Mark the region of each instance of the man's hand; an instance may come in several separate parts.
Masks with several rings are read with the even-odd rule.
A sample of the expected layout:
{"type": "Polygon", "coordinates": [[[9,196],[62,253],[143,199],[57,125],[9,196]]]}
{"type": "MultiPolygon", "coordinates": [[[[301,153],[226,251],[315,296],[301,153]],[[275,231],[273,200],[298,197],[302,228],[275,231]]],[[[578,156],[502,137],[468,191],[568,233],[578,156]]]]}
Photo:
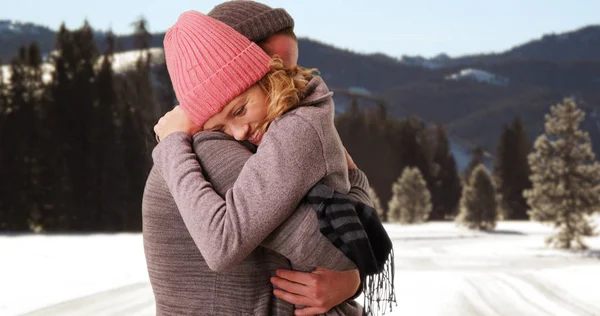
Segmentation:
{"type": "Polygon", "coordinates": [[[193,135],[202,130],[202,127],[197,126],[194,122],[190,120],[180,106],[176,106],[174,109],[168,112],[162,117],[159,119],[158,123],[154,126],[154,130],[158,139],[161,140],[165,138],[172,133],[181,131],[193,135]]]}
{"type": "Polygon", "coordinates": [[[354,162],[352,158],[349,154],[345,147],[344,148],[344,149],[347,161],[348,167],[348,169],[358,169],[357,165],[354,162]]]}
{"type": "Polygon", "coordinates": [[[335,306],[338,305],[351,297],[356,293],[360,285],[360,276],[358,270],[351,270],[341,272],[318,268],[311,273],[288,270],[276,270],[277,277],[272,277],[271,282],[280,289],[274,289],[274,295],[292,304],[306,306],[305,308],[296,310],[294,315],[315,315],[325,313],[335,306]]]}

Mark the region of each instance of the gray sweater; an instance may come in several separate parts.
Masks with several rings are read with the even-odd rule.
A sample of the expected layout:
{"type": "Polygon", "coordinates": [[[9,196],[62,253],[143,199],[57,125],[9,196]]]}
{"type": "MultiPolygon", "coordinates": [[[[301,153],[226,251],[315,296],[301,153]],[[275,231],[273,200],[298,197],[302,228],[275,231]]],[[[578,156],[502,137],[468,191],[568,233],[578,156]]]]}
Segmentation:
{"type": "MultiPolygon", "coordinates": [[[[355,266],[320,234],[315,212],[309,206],[301,206],[295,211],[306,192],[320,179],[340,192],[349,192],[348,172],[342,147],[333,125],[333,105],[330,94],[319,77],[309,83],[309,92],[302,105],[314,105],[299,108],[272,123],[256,154],[252,156],[248,149],[218,133],[200,133],[195,136],[193,147],[189,136],[183,133],[174,133],[161,142],[153,152],[155,165],[148,179],[143,201],[144,243],[150,277],[157,303],[157,315],[203,314],[242,315],[293,314],[293,307],[273,296],[269,278],[277,268],[289,268],[288,258],[295,269],[309,271],[318,266],[338,270],[351,269],[355,266]],[[198,164],[197,154],[203,165],[198,164]]],[[[366,177],[357,169],[349,173],[356,187],[351,194],[363,201],[368,201],[366,177]]],[[[332,309],[331,315],[360,315],[360,307],[350,301],[332,309]]]]}

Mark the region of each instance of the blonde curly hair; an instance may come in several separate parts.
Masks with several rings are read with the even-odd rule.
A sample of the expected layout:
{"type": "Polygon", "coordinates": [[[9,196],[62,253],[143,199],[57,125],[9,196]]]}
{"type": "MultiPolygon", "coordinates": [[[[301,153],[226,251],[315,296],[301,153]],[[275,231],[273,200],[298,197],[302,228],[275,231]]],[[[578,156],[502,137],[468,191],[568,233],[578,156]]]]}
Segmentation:
{"type": "Polygon", "coordinates": [[[258,130],[265,133],[270,123],[287,112],[295,108],[303,97],[308,83],[314,76],[318,74],[318,70],[314,68],[305,68],[298,66],[285,66],[279,56],[275,55],[272,59],[270,65],[270,71],[262,78],[257,83],[267,94],[268,105],[267,116],[262,124],[259,125],[258,130]]]}

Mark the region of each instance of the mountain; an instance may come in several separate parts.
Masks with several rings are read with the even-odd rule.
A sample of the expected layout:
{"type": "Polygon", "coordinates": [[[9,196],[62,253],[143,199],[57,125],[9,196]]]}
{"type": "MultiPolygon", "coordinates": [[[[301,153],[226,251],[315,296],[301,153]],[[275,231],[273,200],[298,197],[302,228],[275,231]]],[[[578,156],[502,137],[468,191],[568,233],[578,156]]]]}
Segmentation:
{"type": "Polygon", "coordinates": [[[441,54],[429,59],[419,56],[405,56],[407,55],[402,56],[401,61],[404,64],[410,66],[418,66],[430,69],[437,69],[442,67],[450,62],[451,58],[446,54],[441,54]]]}
{"type": "Polygon", "coordinates": [[[34,23],[23,23],[18,21],[10,20],[0,20],[0,36],[8,36],[12,34],[15,35],[37,35],[47,33],[53,32],[49,28],[33,24],[34,23]]]}
{"type": "Polygon", "coordinates": [[[42,51],[49,51],[54,47],[55,37],[55,32],[49,28],[29,23],[25,23],[9,20],[0,20],[0,59],[6,63],[8,63],[12,57],[16,55],[20,46],[24,44],[28,44],[33,41],[37,42],[42,47],[42,51]]]}
{"type": "MultiPolygon", "coordinates": [[[[0,20],[0,59],[6,63],[17,54],[18,50],[21,45],[28,45],[33,41],[37,42],[42,52],[46,54],[54,50],[56,35],[56,31],[46,27],[30,23],[26,23],[10,20],[0,20]]],[[[134,42],[133,35],[125,35],[123,36],[118,36],[116,40],[116,49],[119,51],[133,50],[134,46],[134,42]]],[[[100,31],[94,31],[94,35],[97,42],[98,47],[102,52],[106,47],[106,32],[100,31]]],[[[150,47],[162,47],[162,41],[165,34],[157,34],[152,37],[150,47]]]]}
{"type": "MultiPolygon", "coordinates": [[[[543,131],[544,117],[551,105],[559,102],[565,97],[575,96],[588,115],[583,127],[591,135],[596,153],[600,156],[600,62],[600,26],[590,26],[566,33],[546,35],[498,54],[483,54],[451,58],[443,53],[429,60],[418,56],[404,56],[399,59],[382,54],[360,54],[308,39],[299,39],[300,58],[299,64],[318,68],[330,87],[339,90],[347,90],[377,99],[383,99],[392,115],[399,117],[418,116],[431,123],[444,123],[451,135],[451,143],[460,167],[469,160],[472,146],[477,145],[494,154],[503,125],[517,116],[521,117],[532,141],[543,131]]],[[[0,56],[5,62],[16,53],[19,45],[35,40],[39,43],[42,51],[47,53],[53,50],[55,31],[29,23],[20,23],[13,21],[0,21],[0,56]]],[[[126,51],[134,47],[133,35],[117,37],[117,51],[126,51]]],[[[164,34],[153,34],[151,47],[161,48],[164,34]]],[[[99,50],[104,50],[105,32],[95,32],[99,50]]],[[[123,53],[123,60],[129,60],[136,52],[123,53]]],[[[344,102],[336,99],[337,106],[344,109],[344,102]]],[[[160,53],[152,53],[156,57],[160,57],[160,53]]]]}
{"type": "Polygon", "coordinates": [[[414,60],[420,61],[421,66],[426,67],[431,64],[436,65],[436,68],[442,67],[461,66],[473,64],[491,64],[518,59],[525,60],[539,60],[555,62],[563,62],[600,61],[600,25],[587,26],[573,31],[557,34],[547,34],[539,38],[517,46],[500,53],[486,54],[476,54],[452,58],[443,58],[447,56],[443,54],[430,59],[426,59],[418,56],[407,58],[405,62],[411,64],[415,64],[414,60]]]}

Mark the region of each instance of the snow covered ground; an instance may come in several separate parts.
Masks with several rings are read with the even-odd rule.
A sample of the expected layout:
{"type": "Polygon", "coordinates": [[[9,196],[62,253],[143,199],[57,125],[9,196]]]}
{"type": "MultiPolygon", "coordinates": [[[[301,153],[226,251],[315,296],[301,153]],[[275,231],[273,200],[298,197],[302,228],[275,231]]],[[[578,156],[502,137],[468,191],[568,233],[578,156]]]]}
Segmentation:
{"type": "MultiPolygon", "coordinates": [[[[543,240],[552,230],[548,227],[528,222],[500,222],[495,233],[473,232],[456,228],[453,223],[433,223],[415,226],[385,225],[395,244],[397,306],[391,315],[497,316],[544,315],[600,315],[600,236],[586,240],[593,250],[578,252],[558,251],[544,248],[543,240]]],[[[154,315],[152,291],[149,286],[140,234],[88,235],[0,235],[0,315],[154,315]]]]}

